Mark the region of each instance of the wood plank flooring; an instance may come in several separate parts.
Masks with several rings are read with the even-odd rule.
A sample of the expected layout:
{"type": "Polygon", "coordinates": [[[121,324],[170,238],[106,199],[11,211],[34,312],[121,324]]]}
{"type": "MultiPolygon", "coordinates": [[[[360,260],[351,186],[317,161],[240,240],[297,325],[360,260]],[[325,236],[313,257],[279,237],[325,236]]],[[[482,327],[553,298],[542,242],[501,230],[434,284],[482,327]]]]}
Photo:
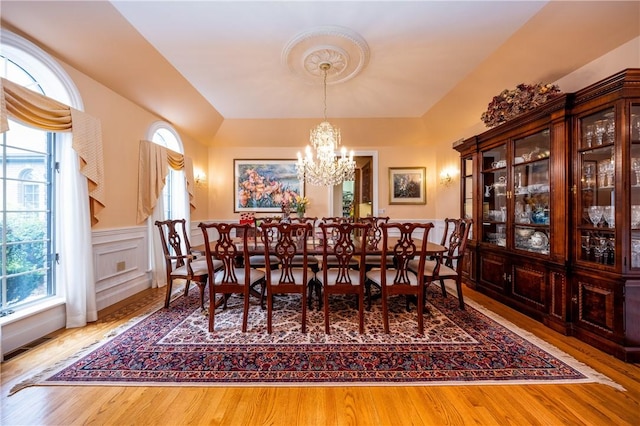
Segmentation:
{"type": "Polygon", "coordinates": [[[66,425],[89,424],[112,425],[173,425],[196,424],[245,425],[450,425],[469,424],[492,425],[561,425],[573,424],[596,425],[640,425],[640,366],[627,364],[573,338],[564,336],[472,290],[465,288],[465,295],[608,376],[627,390],[623,392],[602,384],[556,385],[506,385],[406,387],[385,386],[331,387],[111,387],[35,386],[24,389],[11,396],[7,396],[11,388],[41,369],[74,354],[83,347],[103,338],[108,331],[163,302],[163,289],[147,290],[100,313],[99,321],[81,329],[62,330],[44,343],[3,363],[1,367],[1,404],[0,425],[66,425]]]}

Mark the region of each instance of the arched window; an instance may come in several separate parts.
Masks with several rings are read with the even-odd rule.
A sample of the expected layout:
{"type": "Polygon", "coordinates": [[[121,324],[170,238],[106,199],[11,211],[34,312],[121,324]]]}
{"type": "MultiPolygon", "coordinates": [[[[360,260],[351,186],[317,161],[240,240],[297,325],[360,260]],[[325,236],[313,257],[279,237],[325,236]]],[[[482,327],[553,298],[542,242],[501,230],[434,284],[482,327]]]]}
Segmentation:
{"type": "MultiPolygon", "coordinates": [[[[10,114],[7,118],[9,129],[0,134],[0,314],[7,315],[36,305],[48,308],[63,303],[66,308],[66,327],[81,326],[97,318],[91,245],[91,220],[89,211],[87,179],[81,174],[78,154],[73,149],[71,132],[52,132],[18,122],[10,114]]],[[[44,51],[29,41],[0,27],[0,77],[17,84],[79,111],[84,109],[78,90],[63,68],[44,51]]],[[[24,310],[26,315],[33,310],[24,310]]]]}
{"type": "MultiPolygon", "coordinates": [[[[175,219],[186,218],[188,221],[188,212],[186,184],[185,176],[183,170],[175,170],[170,168],[165,187],[164,186],[162,205],[164,219],[175,219]]],[[[153,123],[148,132],[148,136],[149,140],[155,143],[180,154],[184,154],[184,149],[180,137],[173,127],[167,123],[161,121],[153,123]]]]}

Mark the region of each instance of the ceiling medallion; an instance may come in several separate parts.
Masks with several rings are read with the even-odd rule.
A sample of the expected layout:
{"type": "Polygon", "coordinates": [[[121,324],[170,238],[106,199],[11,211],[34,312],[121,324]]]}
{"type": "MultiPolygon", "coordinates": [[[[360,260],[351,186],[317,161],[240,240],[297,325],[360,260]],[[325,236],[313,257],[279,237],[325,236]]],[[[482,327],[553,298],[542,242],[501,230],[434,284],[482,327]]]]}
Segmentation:
{"type": "Polygon", "coordinates": [[[335,26],[322,26],[300,33],[287,43],[282,53],[282,60],[292,73],[310,83],[317,84],[321,83],[324,71],[320,68],[320,64],[330,64],[326,84],[333,84],[346,81],[358,75],[368,64],[370,53],[366,41],[357,33],[347,28],[335,26]]]}

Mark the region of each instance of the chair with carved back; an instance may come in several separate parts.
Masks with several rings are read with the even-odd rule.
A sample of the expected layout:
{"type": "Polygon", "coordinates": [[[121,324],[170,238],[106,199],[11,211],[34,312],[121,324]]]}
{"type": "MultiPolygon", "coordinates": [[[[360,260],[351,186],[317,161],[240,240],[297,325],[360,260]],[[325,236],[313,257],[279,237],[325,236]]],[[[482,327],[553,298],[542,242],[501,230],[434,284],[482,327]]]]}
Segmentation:
{"type": "Polygon", "coordinates": [[[248,316],[250,292],[251,288],[259,284],[263,286],[265,275],[264,271],[252,268],[247,261],[240,265],[236,260],[241,256],[246,259],[248,255],[248,231],[251,225],[245,224],[211,223],[200,223],[199,226],[203,233],[206,258],[210,275],[209,294],[209,331],[213,332],[215,328],[215,312],[217,303],[222,303],[224,310],[227,306],[227,299],[232,294],[241,294],[243,298],[242,332],[246,332],[248,316]],[[215,269],[215,261],[221,262],[223,266],[219,269],[215,269]],[[216,298],[216,294],[221,294],[223,299],[219,302],[216,298]],[[242,229],[246,232],[236,232],[242,229]]]}
{"type": "MultiPolygon", "coordinates": [[[[307,257],[308,266],[313,272],[314,275],[309,284],[309,290],[307,299],[309,308],[311,310],[314,298],[313,297],[314,292],[317,294],[318,310],[321,306],[321,284],[317,278],[317,274],[320,270],[319,265],[319,258],[312,256],[307,257]]],[[[309,237],[311,246],[316,247],[315,225],[317,221],[317,217],[290,217],[290,223],[309,224],[311,225],[311,231],[309,237]]],[[[302,267],[303,256],[299,255],[294,258],[293,262],[294,266],[302,267]]]]}
{"type": "MultiPolygon", "coordinates": [[[[172,219],[174,220],[156,221],[155,224],[159,231],[165,261],[165,265],[167,288],[164,308],[169,308],[172,293],[173,281],[179,279],[186,281],[184,293],[185,297],[187,296],[191,282],[197,283],[200,291],[200,306],[204,310],[204,293],[208,278],[208,267],[205,259],[198,259],[191,251],[185,219],[172,219]]],[[[216,268],[222,267],[220,263],[216,262],[216,268]]]]}
{"type": "Polygon", "coordinates": [[[354,237],[356,233],[366,234],[370,225],[361,223],[321,223],[319,226],[323,235],[323,240],[331,243],[322,244],[321,280],[323,286],[324,300],[325,332],[330,334],[330,295],[339,294],[353,294],[357,295],[359,322],[359,334],[364,332],[365,272],[364,264],[365,262],[366,246],[362,244],[356,245],[354,237]],[[356,259],[360,263],[356,269],[352,267],[352,259],[356,259]]]}
{"type": "MultiPolygon", "coordinates": [[[[370,216],[368,217],[363,217],[358,219],[358,222],[370,225],[368,231],[363,239],[366,243],[367,252],[378,251],[382,238],[381,224],[389,222],[390,217],[376,217],[370,216]]],[[[379,266],[382,258],[380,254],[374,254],[368,253],[366,257],[365,268],[368,270],[379,266]]],[[[393,256],[390,254],[387,258],[387,267],[393,267],[393,256]]]]}
{"type": "Polygon", "coordinates": [[[382,313],[385,333],[389,333],[389,320],[388,297],[398,295],[404,295],[406,299],[406,306],[409,311],[409,296],[415,297],[417,308],[417,314],[418,330],[420,334],[424,334],[424,324],[423,317],[424,305],[423,301],[424,281],[424,275],[412,272],[408,267],[410,260],[417,260],[419,266],[424,267],[428,234],[433,227],[433,223],[386,223],[381,225],[382,233],[382,254],[380,266],[365,273],[367,281],[379,287],[381,291],[382,301],[382,313]],[[394,257],[394,267],[389,268],[384,260],[391,253],[394,257]],[[391,248],[390,247],[392,234],[395,242],[391,248]]]}
{"type": "MultiPolygon", "coordinates": [[[[332,224],[353,223],[355,222],[353,217],[346,217],[338,216],[336,217],[324,217],[320,220],[320,224],[332,224]]],[[[322,241],[319,242],[323,245],[327,243],[331,244],[333,239],[335,239],[336,235],[330,233],[325,237],[321,235],[322,241]],[[324,239],[328,237],[328,241],[324,239]]],[[[359,264],[358,259],[352,258],[349,263],[351,268],[357,268],[359,264]]],[[[336,266],[337,264],[336,260],[331,256],[326,260],[330,266],[336,266]]],[[[331,229],[334,233],[338,230],[335,229],[331,229]]]]}
{"type": "Polygon", "coordinates": [[[445,279],[454,279],[460,308],[465,310],[462,289],[461,272],[462,264],[466,250],[466,246],[473,223],[473,219],[451,219],[447,218],[445,221],[445,229],[443,237],[442,245],[446,247],[447,251],[436,259],[432,259],[426,260],[422,269],[419,266],[415,260],[409,262],[409,268],[413,271],[417,273],[422,270],[425,282],[425,288],[434,281],[439,280],[443,297],[447,296],[445,284],[445,279]]]}
{"type": "Polygon", "coordinates": [[[262,224],[262,231],[265,250],[267,306],[267,325],[268,333],[272,333],[273,302],[275,294],[299,294],[301,298],[302,312],[302,332],[306,334],[307,288],[314,275],[308,264],[308,241],[311,230],[311,224],[294,224],[281,222],[277,223],[262,224]],[[272,255],[277,255],[279,268],[273,268],[270,262],[266,261],[272,255]],[[302,256],[302,265],[298,264],[298,256],[302,256]]]}

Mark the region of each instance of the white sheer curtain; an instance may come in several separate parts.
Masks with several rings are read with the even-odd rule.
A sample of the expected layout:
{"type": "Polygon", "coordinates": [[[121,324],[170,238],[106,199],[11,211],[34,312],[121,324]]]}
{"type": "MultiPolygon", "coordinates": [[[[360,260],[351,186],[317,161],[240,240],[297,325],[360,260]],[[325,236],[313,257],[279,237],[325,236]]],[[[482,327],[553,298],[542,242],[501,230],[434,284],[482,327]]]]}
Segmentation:
{"type": "Polygon", "coordinates": [[[79,173],[79,165],[78,156],[72,148],[71,134],[58,133],[59,146],[62,150],[61,157],[60,177],[59,216],[60,262],[61,282],[64,286],[66,302],[66,328],[85,326],[88,322],[97,321],[97,312],[91,236],[91,221],[88,201],[88,190],[87,179],[79,173]]]}

